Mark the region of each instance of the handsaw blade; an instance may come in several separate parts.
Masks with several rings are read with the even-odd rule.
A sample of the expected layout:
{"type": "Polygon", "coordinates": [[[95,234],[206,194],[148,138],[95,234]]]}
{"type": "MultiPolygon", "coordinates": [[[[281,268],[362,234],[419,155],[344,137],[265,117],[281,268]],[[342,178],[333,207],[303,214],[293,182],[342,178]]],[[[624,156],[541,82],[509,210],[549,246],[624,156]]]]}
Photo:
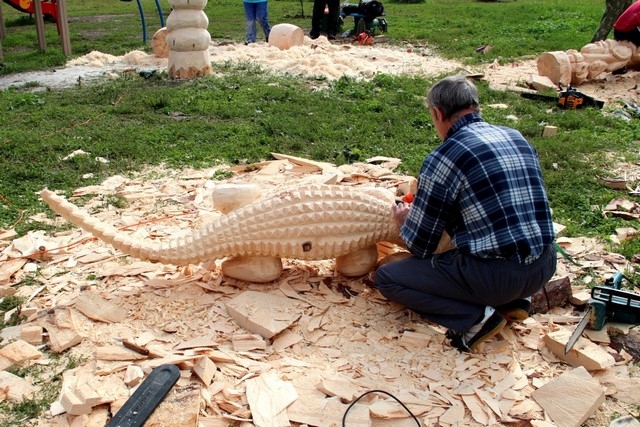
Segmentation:
{"type": "Polygon", "coordinates": [[[569,338],[568,342],[565,346],[564,354],[567,355],[581,336],[585,329],[589,323],[590,318],[593,308],[590,304],[587,308],[587,310],[582,318],[569,338]]]}

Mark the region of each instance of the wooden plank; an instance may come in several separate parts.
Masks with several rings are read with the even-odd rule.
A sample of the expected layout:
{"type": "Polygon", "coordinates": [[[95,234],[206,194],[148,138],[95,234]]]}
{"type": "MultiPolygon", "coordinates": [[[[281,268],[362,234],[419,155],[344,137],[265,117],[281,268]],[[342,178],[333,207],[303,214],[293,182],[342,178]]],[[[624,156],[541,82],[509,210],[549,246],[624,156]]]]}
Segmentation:
{"type": "Polygon", "coordinates": [[[591,376],[585,368],[581,366],[569,371],[565,372],[533,392],[532,397],[545,411],[558,427],[578,427],[591,416],[605,400],[605,394],[599,382],[591,376]]]}

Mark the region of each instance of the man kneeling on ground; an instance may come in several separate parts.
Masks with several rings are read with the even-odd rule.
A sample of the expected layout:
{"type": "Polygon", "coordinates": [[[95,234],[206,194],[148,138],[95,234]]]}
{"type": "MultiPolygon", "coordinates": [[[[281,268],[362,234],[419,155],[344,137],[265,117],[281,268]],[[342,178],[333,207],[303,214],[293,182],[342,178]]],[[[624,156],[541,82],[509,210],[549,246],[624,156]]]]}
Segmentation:
{"type": "Polygon", "coordinates": [[[443,142],[425,158],[418,179],[418,189],[412,204],[402,203],[392,207],[392,213],[400,229],[401,236],[413,256],[383,265],[376,271],[375,286],[388,299],[411,309],[428,320],[448,328],[447,336],[453,346],[462,351],[475,351],[480,343],[499,333],[508,321],[522,321],[529,315],[530,299],[555,273],[557,257],[553,244],[554,233],[550,209],[536,151],[515,129],[487,124],[480,115],[478,93],[474,84],[463,76],[451,76],[436,83],[428,93],[427,103],[436,130],[443,142]],[[450,235],[455,249],[434,254],[444,230],[450,235]]]}

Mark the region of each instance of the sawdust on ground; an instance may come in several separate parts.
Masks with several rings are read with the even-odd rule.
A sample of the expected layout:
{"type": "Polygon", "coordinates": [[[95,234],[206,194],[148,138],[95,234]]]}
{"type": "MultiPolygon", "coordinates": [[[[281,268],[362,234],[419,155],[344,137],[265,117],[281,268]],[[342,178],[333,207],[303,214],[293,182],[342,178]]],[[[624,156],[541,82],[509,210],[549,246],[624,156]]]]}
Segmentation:
{"type": "MultiPolygon", "coordinates": [[[[247,45],[213,40],[210,49],[213,68],[226,64],[253,64],[268,71],[331,81],[343,76],[366,80],[377,74],[438,76],[454,73],[482,74],[492,88],[499,90],[524,88],[531,74],[537,74],[535,57],[502,64],[495,60],[492,64],[467,66],[457,61],[444,59],[427,47],[406,44],[401,47],[381,43],[370,46],[362,46],[344,41],[331,43],[324,37],[312,40],[305,36],[303,45],[282,50],[262,42],[247,45]]],[[[0,88],[23,85],[29,82],[39,82],[42,86],[60,88],[72,86],[83,80],[94,80],[102,78],[117,78],[124,70],[166,70],[167,60],[135,50],[119,57],[96,51],[69,61],[65,67],[47,71],[25,73],[0,77],[0,88]]],[[[586,94],[608,103],[637,102],[639,71],[630,70],[627,74],[616,76],[606,73],[580,85],[579,89],[586,94]]]]}
{"type": "MultiPolygon", "coordinates": [[[[167,266],[133,260],[76,228],[52,234],[38,230],[18,239],[5,239],[0,257],[0,285],[5,292],[35,273],[36,283],[17,287],[17,294],[30,298],[24,313],[32,312],[29,325],[45,325],[53,342],[56,334],[82,337],[67,351],[83,362],[66,378],[67,389],[91,387],[106,393],[109,404],[95,405],[87,415],[57,414],[60,404],[36,423],[41,427],[59,425],[103,425],[133,392],[124,385],[125,372],[135,364],[146,372],[161,363],[176,363],[182,370],[182,378],[153,416],[148,425],[191,426],[197,413],[203,426],[227,426],[235,420],[248,420],[262,409],[255,400],[247,401],[246,389],[262,378],[294,389],[297,397],[285,411],[292,425],[337,426],[352,398],[371,389],[382,389],[397,396],[425,425],[456,426],[506,425],[547,427],[553,425],[531,394],[573,368],[560,360],[541,342],[545,333],[574,326],[578,318],[570,307],[558,308],[509,327],[475,354],[461,354],[446,343],[443,329],[382,298],[371,286],[372,277],[348,278],[336,273],[333,260],[306,262],[285,259],[283,275],[273,283],[255,284],[222,277],[219,261],[185,267],[167,266]],[[290,299],[299,308],[299,317],[272,340],[265,340],[240,327],[227,313],[227,302],[246,291],[265,292],[290,299]],[[110,323],[91,317],[96,314],[78,308],[78,298],[92,290],[126,313],[126,321],[110,323]],[[214,377],[203,381],[201,360],[206,355],[215,363],[214,377]],[[150,350],[150,356],[141,356],[122,347],[123,339],[150,350]],[[180,405],[180,411],[171,410],[172,404],[180,405]]],[[[114,176],[98,185],[76,189],[74,197],[93,196],[82,209],[142,239],[167,239],[209,222],[219,216],[209,194],[222,183],[258,183],[266,195],[303,183],[326,181],[326,171],[340,171],[340,185],[393,188],[399,182],[393,172],[399,158],[321,169],[294,161],[270,161],[244,168],[233,167],[234,176],[222,182],[211,179],[216,169],[176,171],[156,168],[133,177],[114,176]],[[104,202],[109,195],[126,200],[128,205],[117,208],[104,202]]],[[[618,354],[615,365],[591,374],[611,398],[599,405],[585,426],[607,426],[612,414],[638,416],[635,393],[640,380],[628,354],[618,354]]],[[[628,267],[623,256],[607,253],[602,244],[590,239],[558,239],[576,265],[560,257],[557,276],[573,280],[589,271],[599,279],[628,267]]],[[[408,427],[415,425],[406,412],[385,396],[369,395],[350,417],[352,425],[408,427]]],[[[6,341],[21,335],[19,329],[4,329],[2,336],[6,341]]],[[[44,213],[30,219],[46,226],[52,222],[44,213]]],[[[31,363],[51,363],[44,356],[31,363]]]]}

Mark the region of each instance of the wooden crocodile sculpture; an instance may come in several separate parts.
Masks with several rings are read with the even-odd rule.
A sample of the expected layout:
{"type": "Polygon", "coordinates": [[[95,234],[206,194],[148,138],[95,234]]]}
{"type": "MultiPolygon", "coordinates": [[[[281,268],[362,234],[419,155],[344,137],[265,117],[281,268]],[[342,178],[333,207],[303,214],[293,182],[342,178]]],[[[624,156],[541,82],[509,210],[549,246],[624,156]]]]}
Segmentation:
{"type": "Polygon", "coordinates": [[[41,196],[53,210],[69,221],[119,250],[135,258],[166,264],[183,265],[232,257],[223,263],[223,274],[237,279],[260,282],[275,280],[282,271],[281,258],[304,260],[320,260],[336,258],[336,269],[347,276],[360,276],[374,268],[378,258],[376,246],[378,242],[400,243],[399,232],[390,208],[394,201],[394,195],[388,190],[372,188],[361,188],[333,185],[309,185],[287,190],[237,209],[187,234],[162,242],[135,239],[111,226],[91,217],[88,213],[49,190],[42,190],[41,196]]]}

